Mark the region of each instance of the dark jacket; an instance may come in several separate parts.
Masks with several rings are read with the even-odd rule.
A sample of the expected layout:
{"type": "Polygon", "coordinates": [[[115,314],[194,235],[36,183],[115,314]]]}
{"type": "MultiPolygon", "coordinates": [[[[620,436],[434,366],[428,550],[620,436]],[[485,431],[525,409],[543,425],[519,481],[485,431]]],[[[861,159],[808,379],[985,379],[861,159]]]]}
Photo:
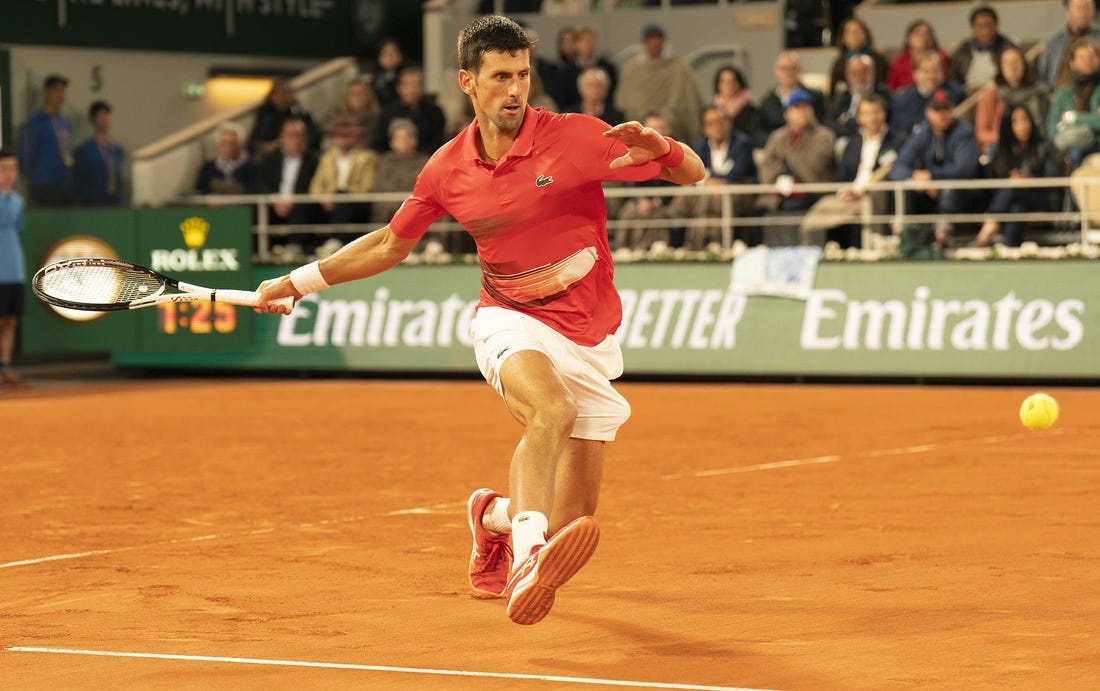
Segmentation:
{"type": "Polygon", "coordinates": [[[734,163],[733,167],[726,173],[717,173],[713,170],[709,143],[706,138],[701,138],[695,143],[694,150],[701,160],[710,177],[721,178],[730,183],[750,182],[755,180],[757,176],[757,171],[753,155],[753,142],[747,135],[735,130],[731,132],[731,140],[729,146],[729,157],[733,159],[734,163]]]}
{"type": "Polygon", "coordinates": [[[418,150],[429,155],[435,152],[444,142],[445,117],[439,106],[430,97],[424,97],[416,107],[410,107],[397,100],[383,107],[379,116],[373,147],[376,151],[383,153],[389,150],[389,125],[396,118],[408,118],[418,127],[418,150]]]}
{"type": "MultiPolygon", "coordinates": [[[[850,182],[855,180],[861,160],[861,152],[863,144],[863,135],[858,131],[849,138],[838,164],[835,180],[839,182],[850,182]]],[[[886,131],[876,159],[875,169],[896,158],[906,139],[900,134],[889,128],[886,131]]]]}
{"type": "MultiPolygon", "coordinates": [[[[969,39],[959,45],[951,56],[949,80],[958,84],[967,85],[967,74],[975,51],[979,50],[972,39],[969,39]]],[[[1016,47],[1014,43],[998,32],[990,49],[993,59],[993,65],[999,66],[1001,53],[1007,48],[1016,47]]]]}
{"type": "MultiPolygon", "coordinates": [[[[759,130],[753,138],[759,147],[767,140],[771,133],[786,125],[783,104],[773,88],[762,100],[758,106],[759,118],[759,130]]],[[[810,95],[816,119],[820,123],[825,122],[827,114],[824,96],[820,91],[808,88],[801,84],[797,87],[807,91],[810,95]]]]}
{"type": "Polygon", "coordinates": [[[917,127],[908,135],[888,176],[890,180],[900,181],[909,179],[915,170],[927,170],[931,172],[933,179],[970,179],[976,177],[978,172],[978,147],[972,127],[962,119],[956,119],[942,138],[938,138],[926,122],[917,127]]]}
{"type": "MultiPolygon", "coordinates": [[[[851,112],[852,100],[852,95],[850,91],[844,90],[834,95],[829,108],[828,117],[824,122],[838,137],[851,135],[858,131],[859,126],[856,120],[856,112],[851,112]]],[[[886,103],[886,112],[888,119],[891,111],[893,96],[892,92],[882,82],[878,82],[873,87],[872,91],[883,98],[886,103]]]]}
{"type": "MultiPolygon", "coordinates": [[[[912,131],[914,127],[925,120],[924,111],[927,101],[931,94],[927,95],[921,94],[916,85],[914,84],[903,89],[896,94],[892,103],[889,121],[890,128],[906,136],[912,131]]],[[[965,89],[952,82],[944,82],[936,90],[946,90],[957,105],[966,97],[965,89]]]]}

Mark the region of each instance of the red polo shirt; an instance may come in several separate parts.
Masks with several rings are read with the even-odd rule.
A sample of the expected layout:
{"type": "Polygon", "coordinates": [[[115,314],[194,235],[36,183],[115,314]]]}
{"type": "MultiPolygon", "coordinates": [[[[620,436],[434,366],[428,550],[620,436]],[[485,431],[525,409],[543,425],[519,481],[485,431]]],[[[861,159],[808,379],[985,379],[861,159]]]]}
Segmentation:
{"type": "Polygon", "coordinates": [[[606,206],[601,181],[645,181],[659,176],[660,165],[653,162],[611,170],[609,162],[626,153],[626,146],[602,134],[611,127],[597,118],[581,114],[556,114],[528,106],[520,129],[510,151],[495,165],[481,159],[478,149],[479,128],[476,120],[432,156],[418,177],[412,193],[390,221],[391,230],[400,237],[412,239],[422,236],[433,221],[445,215],[452,215],[476,241],[483,275],[479,306],[499,306],[530,314],[582,346],[596,345],[618,328],[623,313],[614,280],[606,227],[606,206]]]}

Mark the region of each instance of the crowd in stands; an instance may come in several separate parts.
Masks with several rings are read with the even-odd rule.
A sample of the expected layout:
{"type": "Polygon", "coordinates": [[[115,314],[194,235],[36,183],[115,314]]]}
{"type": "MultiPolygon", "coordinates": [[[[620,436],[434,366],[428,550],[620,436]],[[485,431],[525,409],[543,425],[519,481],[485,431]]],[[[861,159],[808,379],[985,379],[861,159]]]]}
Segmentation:
{"type": "MultiPolygon", "coordinates": [[[[786,220],[740,227],[736,234],[750,244],[821,244],[830,239],[856,247],[861,237],[853,221],[872,181],[1047,177],[1067,175],[1100,149],[1100,37],[1094,0],[1063,0],[1066,25],[1029,54],[1000,30],[998,13],[992,5],[976,4],[969,12],[970,36],[949,52],[939,45],[933,25],[920,19],[908,25],[894,54],[878,48],[865,21],[849,15],[836,26],[836,53],[820,91],[807,84],[797,51],[781,51],[773,64],[774,83],[753,90],[737,64],[717,68],[710,93],[701,93],[692,67],[671,49],[664,27],[651,23],[641,30],[639,54],[619,66],[601,51],[599,31],[589,25],[562,28],[551,49],[540,41],[532,55],[531,105],[561,112],[587,113],[613,124],[633,119],[692,144],[708,171],[703,187],[755,182],[774,186],[773,193],[733,196],[733,212],[737,218],[774,217],[786,220]],[[806,194],[798,184],[820,182],[848,183],[835,195],[806,194]]],[[[425,160],[472,117],[462,105],[445,110],[425,90],[422,69],[406,60],[397,41],[385,40],[370,73],[346,85],[343,102],[319,118],[299,106],[289,82],[276,79],[249,132],[229,122],[215,132],[216,154],[198,170],[194,190],[200,194],[326,194],[322,204],[273,203],[269,215],[272,224],[384,224],[399,203],[342,203],[340,194],[410,190],[425,160]]],[[[54,75],[45,80],[43,104],[20,129],[19,158],[32,206],[113,205],[122,202],[123,151],[110,137],[111,105],[99,100],[88,109],[95,135],[73,147],[72,124],[62,111],[67,79],[54,75]]],[[[666,197],[660,181],[641,184],[653,192],[609,206],[612,248],[646,249],[656,242],[698,250],[721,240],[722,193],[666,197]]],[[[987,209],[989,213],[1054,210],[1065,201],[1049,189],[991,185],[991,191],[918,189],[905,193],[906,211],[937,217],[927,232],[942,246],[958,239],[950,217],[962,210],[987,209]]],[[[991,220],[974,226],[972,243],[984,247],[999,238],[1011,246],[1023,241],[1025,225],[991,220]]],[[[870,199],[875,214],[891,213],[893,195],[876,191],[870,199]]],[[[289,236],[307,248],[324,239],[312,234],[289,236]]]]}

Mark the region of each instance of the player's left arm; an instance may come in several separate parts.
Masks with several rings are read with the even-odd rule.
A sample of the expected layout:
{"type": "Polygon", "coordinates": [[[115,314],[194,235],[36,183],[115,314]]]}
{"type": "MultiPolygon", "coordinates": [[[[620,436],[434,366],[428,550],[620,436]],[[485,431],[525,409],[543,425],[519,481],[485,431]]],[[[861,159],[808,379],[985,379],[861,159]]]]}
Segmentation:
{"type": "Polygon", "coordinates": [[[605,136],[615,139],[627,147],[628,152],[610,163],[611,170],[633,165],[640,165],[653,160],[662,165],[659,178],[677,184],[692,184],[704,178],[705,172],[703,164],[692,148],[680,142],[661,136],[658,132],[635,121],[617,125],[604,133],[605,136]],[[680,151],[673,150],[672,146],[679,147],[680,151]]]}

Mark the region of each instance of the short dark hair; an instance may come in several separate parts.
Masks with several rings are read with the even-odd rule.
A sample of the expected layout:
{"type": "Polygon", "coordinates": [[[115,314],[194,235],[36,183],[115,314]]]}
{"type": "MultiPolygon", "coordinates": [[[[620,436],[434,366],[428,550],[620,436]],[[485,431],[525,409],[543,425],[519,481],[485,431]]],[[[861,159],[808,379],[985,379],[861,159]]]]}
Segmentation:
{"type": "Polygon", "coordinates": [[[57,85],[67,86],[69,82],[68,78],[58,74],[51,74],[46,77],[43,82],[43,89],[49,89],[57,85]]]}
{"type": "Polygon", "coordinates": [[[0,160],[8,158],[16,158],[16,153],[12,149],[4,148],[0,148],[0,160]]]}
{"type": "Polygon", "coordinates": [[[509,18],[497,15],[486,15],[474,19],[460,32],[457,45],[458,65],[461,70],[475,71],[480,68],[485,52],[502,52],[513,53],[523,50],[531,50],[532,43],[522,27],[509,18]]]}
{"type": "Polygon", "coordinates": [[[969,14],[968,23],[972,25],[977,17],[984,15],[990,16],[995,23],[999,23],[999,18],[996,11],[993,7],[986,5],[981,5],[972,9],[969,14]]]}
{"type": "Polygon", "coordinates": [[[89,107],[88,116],[89,120],[94,120],[99,113],[103,111],[112,112],[112,107],[107,101],[101,100],[95,100],[89,107]]]}
{"type": "Polygon", "coordinates": [[[865,103],[874,104],[880,107],[884,112],[889,113],[890,108],[887,99],[882,94],[876,93],[870,93],[860,99],[860,104],[865,103]]]}

